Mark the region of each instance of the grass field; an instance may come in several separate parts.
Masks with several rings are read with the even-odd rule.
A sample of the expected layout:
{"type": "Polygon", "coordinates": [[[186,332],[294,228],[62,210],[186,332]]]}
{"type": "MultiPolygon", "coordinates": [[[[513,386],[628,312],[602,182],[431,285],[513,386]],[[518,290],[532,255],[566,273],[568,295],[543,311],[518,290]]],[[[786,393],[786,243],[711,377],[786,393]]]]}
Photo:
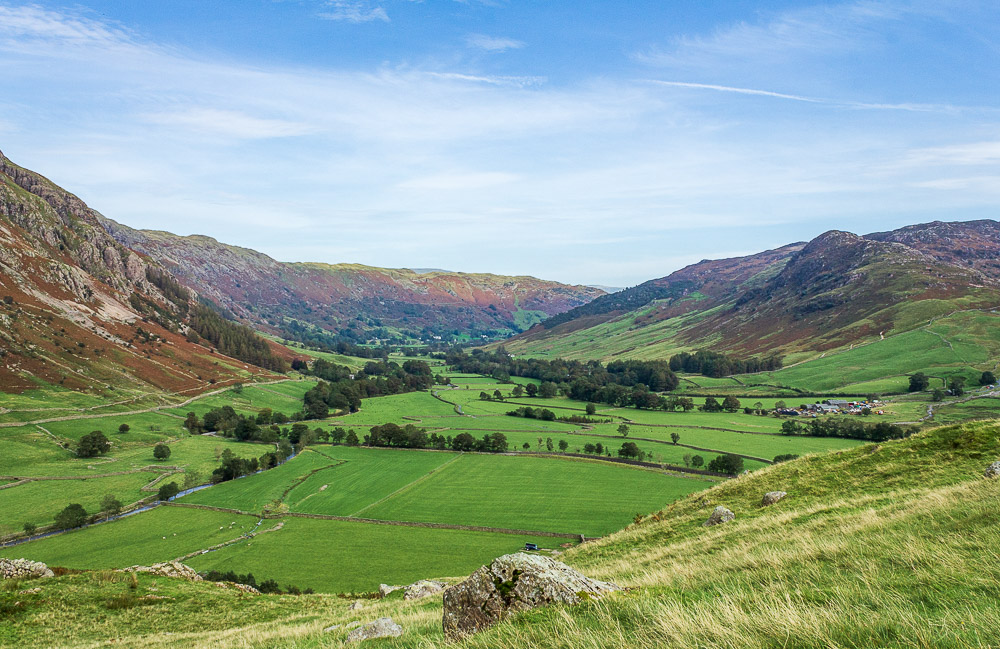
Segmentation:
{"type": "Polygon", "coordinates": [[[680,496],[705,488],[709,483],[695,478],[680,478],[651,471],[614,466],[598,462],[529,457],[465,455],[427,479],[388,500],[365,511],[366,516],[379,519],[463,524],[584,534],[592,536],[604,534],[625,525],[634,513],[655,503],[668,502],[680,496]]]}

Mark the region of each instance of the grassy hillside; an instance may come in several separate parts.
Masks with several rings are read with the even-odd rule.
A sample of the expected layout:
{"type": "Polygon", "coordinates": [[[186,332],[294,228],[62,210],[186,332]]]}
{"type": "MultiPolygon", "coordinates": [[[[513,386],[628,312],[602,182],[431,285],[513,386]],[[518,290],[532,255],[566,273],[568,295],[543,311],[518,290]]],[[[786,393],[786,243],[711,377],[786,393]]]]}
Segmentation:
{"type": "MultiPolygon", "coordinates": [[[[970,423],[923,432],[905,440],[811,456],[768,468],[685,498],[618,533],[567,551],[561,558],[587,574],[627,585],[630,592],[573,608],[559,607],[523,614],[458,646],[499,648],[546,647],[990,647],[1000,643],[1000,556],[1000,514],[995,507],[1000,481],[982,478],[985,465],[1000,458],[1000,426],[993,423],[970,423]],[[724,505],[736,513],[736,521],[709,529],[701,525],[715,505],[724,505]],[[771,508],[760,506],[761,495],[780,488],[789,495],[771,508]]],[[[346,611],[348,601],[325,595],[241,597],[212,586],[141,577],[137,594],[154,592],[169,599],[127,610],[109,609],[106,602],[129,588],[106,573],[89,573],[33,583],[41,592],[24,595],[27,584],[3,587],[0,596],[2,646],[24,646],[40,640],[39,628],[47,628],[46,645],[73,647],[112,637],[126,646],[201,647],[339,647],[347,630],[322,631],[328,626],[390,615],[406,628],[403,637],[378,645],[390,647],[445,646],[440,630],[441,600],[372,602],[359,611],[346,611]]],[[[320,556],[300,556],[304,565],[320,556]]]]}

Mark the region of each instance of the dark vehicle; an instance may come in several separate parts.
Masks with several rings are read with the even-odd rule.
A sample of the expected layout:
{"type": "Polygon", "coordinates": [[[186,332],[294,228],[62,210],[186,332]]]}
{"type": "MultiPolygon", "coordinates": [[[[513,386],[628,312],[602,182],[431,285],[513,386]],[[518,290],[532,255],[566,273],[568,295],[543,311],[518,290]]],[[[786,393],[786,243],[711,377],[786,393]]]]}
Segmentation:
{"type": "Polygon", "coordinates": [[[525,543],[525,550],[537,551],[539,549],[536,543],[525,543]]]}

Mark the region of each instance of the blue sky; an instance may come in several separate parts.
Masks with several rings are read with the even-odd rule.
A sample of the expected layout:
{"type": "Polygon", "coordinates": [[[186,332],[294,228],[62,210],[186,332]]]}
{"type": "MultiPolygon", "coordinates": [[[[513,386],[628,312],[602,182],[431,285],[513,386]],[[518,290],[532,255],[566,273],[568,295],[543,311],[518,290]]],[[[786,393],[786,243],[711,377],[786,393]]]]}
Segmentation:
{"type": "Polygon", "coordinates": [[[495,0],[199,0],[23,3],[0,0],[0,149],[16,162],[48,176],[109,217],[135,227],[205,234],[289,261],[318,261],[532,275],[574,283],[633,285],[699,260],[752,253],[836,229],[865,233],[926,221],[999,217],[1000,190],[1000,7],[995,2],[907,1],[821,3],[728,1],[522,2],[495,0]]]}

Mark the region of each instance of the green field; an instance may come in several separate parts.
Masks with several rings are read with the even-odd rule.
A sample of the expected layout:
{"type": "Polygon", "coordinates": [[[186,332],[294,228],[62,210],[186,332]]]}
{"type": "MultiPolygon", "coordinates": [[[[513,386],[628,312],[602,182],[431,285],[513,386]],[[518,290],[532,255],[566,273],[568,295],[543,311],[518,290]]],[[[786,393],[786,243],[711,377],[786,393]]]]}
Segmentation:
{"type": "Polygon", "coordinates": [[[366,516],[379,519],[450,523],[583,534],[591,536],[605,534],[626,524],[635,512],[647,509],[654,503],[667,503],[678,497],[707,487],[710,483],[695,478],[682,478],[651,471],[615,466],[600,462],[528,457],[465,455],[432,476],[388,500],[365,511],[366,516]]]}

